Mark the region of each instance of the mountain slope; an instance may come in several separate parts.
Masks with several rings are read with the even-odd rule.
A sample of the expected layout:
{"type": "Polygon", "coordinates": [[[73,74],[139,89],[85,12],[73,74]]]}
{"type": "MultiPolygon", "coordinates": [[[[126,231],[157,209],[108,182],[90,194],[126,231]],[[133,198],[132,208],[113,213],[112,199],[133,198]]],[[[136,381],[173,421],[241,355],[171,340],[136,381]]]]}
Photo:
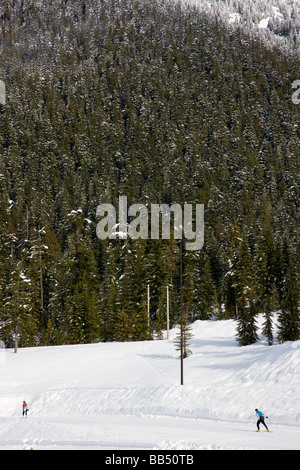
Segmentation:
{"type": "MultiPolygon", "coordinates": [[[[7,347],[18,337],[20,346],[33,346],[37,340],[44,345],[119,340],[143,340],[159,332],[162,314],[166,309],[166,285],[170,286],[171,324],[176,324],[180,305],[179,246],[177,240],[98,240],[96,233],[98,204],[108,203],[117,208],[119,195],[126,195],[131,204],[204,204],[205,208],[205,240],[203,250],[194,254],[184,249],[183,301],[188,320],[236,317],[238,312],[242,320],[249,318],[247,309],[251,304],[251,317],[264,310],[268,326],[270,310],[281,308],[281,340],[299,339],[299,201],[300,197],[299,124],[300,108],[292,102],[292,83],[297,77],[300,65],[278,49],[270,49],[261,41],[240,29],[234,29],[197,10],[192,11],[173,1],[139,0],[68,1],[28,2],[2,2],[0,20],[2,34],[0,71],[7,88],[7,104],[0,107],[0,334],[7,347]],[[147,284],[151,287],[150,330],[147,318],[147,284]]],[[[248,336],[255,339],[255,331],[248,336]]]]}
{"type": "Polygon", "coordinates": [[[300,2],[297,0],[275,0],[271,2],[264,0],[247,0],[243,1],[229,0],[183,0],[184,3],[194,5],[202,11],[208,11],[213,15],[228,24],[240,27],[253,34],[257,34],[269,45],[277,45],[288,54],[294,51],[298,54],[300,45],[300,2]]]}

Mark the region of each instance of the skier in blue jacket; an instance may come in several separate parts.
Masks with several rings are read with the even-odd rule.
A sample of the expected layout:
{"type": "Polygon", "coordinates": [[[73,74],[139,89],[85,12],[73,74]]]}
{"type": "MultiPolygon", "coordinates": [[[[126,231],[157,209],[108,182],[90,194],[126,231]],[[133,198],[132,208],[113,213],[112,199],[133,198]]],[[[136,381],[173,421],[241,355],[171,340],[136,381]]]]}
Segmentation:
{"type": "Polygon", "coordinates": [[[269,430],[266,424],[264,418],[265,420],[264,414],[256,408],[255,411],[258,418],[257,425],[257,432],[261,431],[259,426],[261,422],[265,427],[267,430],[268,432],[269,430]]]}

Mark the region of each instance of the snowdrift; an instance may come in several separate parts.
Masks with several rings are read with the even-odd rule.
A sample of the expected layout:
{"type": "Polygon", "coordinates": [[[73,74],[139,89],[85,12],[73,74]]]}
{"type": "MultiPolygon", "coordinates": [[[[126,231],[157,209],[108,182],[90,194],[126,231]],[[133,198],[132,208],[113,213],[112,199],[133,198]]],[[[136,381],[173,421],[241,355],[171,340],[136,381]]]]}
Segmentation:
{"type": "Polygon", "coordinates": [[[152,341],[132,343],[101,343],[97,344],[30,348],[22,349],[15,355],[12,350],[2,350],[0,364],[1,381],[0,398],[0,448],[24,448],[29,441],[39,448],[144,448],[250,448],[283,448],[282,432],[287,427],[295,438],[286,442],[285,448],[300,448],[300,420],[299,401],[300,379],[300,342],[277,344],[269,347],[262,335],[258,343],[247,347],[239,347],[235,339],[236,325],[234,320],[218,321],[198,321],[193,324],[193,338],[189,344],[193,354],[184,361],[184,385],[180,386],[180,361],[173,341],[177,330],[172,330],[170,340],[152,341]],[[275,431],[271,442],[249,440],[249,433],[256,430],[256,420],[254,411],[257,406],[270,418],[269,427],[275,431]],[[23,399],[27,401],[30,411],[27,419],[20,419],[23,399]],[[186,429],[187,440],[180,438],[175,432],[177,425],[179,430],[186,429]],[[237,435],[234,440],[234,446],[227,441],[234,428],[237,435]],[[209,444],[204,438],[208,428],[212,428],[209,444]],[[241,434],[245,430],[249,431],[246,437],[241,434]]]}

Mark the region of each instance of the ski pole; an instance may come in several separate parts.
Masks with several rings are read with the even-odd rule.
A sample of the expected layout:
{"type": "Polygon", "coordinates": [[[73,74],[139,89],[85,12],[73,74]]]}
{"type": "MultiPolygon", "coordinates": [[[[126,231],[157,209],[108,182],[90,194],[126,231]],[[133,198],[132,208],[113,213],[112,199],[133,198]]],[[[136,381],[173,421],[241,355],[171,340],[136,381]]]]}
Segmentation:
{"type": "Polygon", "coordinates": [[[272,422],[273,421],[268,418],[270,417],[266,417],[269,421],[272,426],[279,430],[280,430],[278,426],[274,423],[272,422]]]}

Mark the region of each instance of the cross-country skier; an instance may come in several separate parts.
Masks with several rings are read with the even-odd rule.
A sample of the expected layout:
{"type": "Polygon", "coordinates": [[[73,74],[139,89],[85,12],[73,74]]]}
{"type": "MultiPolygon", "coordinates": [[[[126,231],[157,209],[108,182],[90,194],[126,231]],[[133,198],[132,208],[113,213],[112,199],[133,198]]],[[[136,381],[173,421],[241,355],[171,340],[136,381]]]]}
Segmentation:
{"type": "Polygon", "coordinates": [[[265,418],[263,413],[256,408],[255,411],[258,418],[257,425],[257,432],[261,431],[260,430],[260,426],[259,426],[261,422],[264,425],[268,432],[269,430],[265,422],[265,418]]]}
{"type": "Polygon", "coordinates": [[[26,401],[23,401],[23,416],[26,416],[27,418],[28,406],[27,404],[26,401]]]}

